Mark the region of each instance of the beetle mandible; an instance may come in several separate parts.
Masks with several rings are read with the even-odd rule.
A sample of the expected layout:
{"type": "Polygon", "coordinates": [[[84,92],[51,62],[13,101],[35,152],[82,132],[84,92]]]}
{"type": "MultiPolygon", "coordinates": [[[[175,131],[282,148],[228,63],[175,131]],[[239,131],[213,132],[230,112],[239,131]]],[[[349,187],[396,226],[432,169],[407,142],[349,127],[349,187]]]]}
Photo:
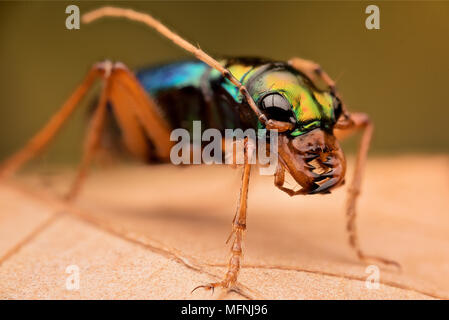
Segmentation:
{"type": "MultiPolygon", "coordinates": [[[[278,164],[274,178],[274,185],[289,195],[324,194],[343,184],[346,170],[346,161],[338,140],[357,130],[363,131],[355,166],[354,177],[349,186],[346,207],[347,228],[350,244],[360,259],[366,261],[377,261],[398,266],[394,261],[366,255],[360,248],[355,226],[356,203],[360,190],[363,170],[374,126],[365,113],[349,113],[333,81],[315,62],[297,58],[284,62],[255,58],[230,58],[217,61],[173,32],[149,15],[128,9],[103,7],[83,15],[83,22],[88,23],[103,17],[122,17],[142,22],[154,29],[183,49],[193,54],[199,60],[178,62],[141,70],[134,74],[122,63],[101,62],[93,65],[83,81],[61,108],[39,132],[20,150],[3,162],[0,172],[2,176],[11,175],[46,146],[58,132],[76,108],[79,102],[97,79],[101,79],[103,87],[86,136],[84,153],[77,175],[67,195],[67,200],[73,200],[79,192],[94,154],[99,145],[106,116],[112,114],[120,129],[123,143],[135,158],[148,162],[169,162],[170,149],[173,145],[170,139],[171,129],[189,126],[185,118],[201,120],[204,129],[211,128],[222,130],[226,128],[264,128],[278,131],[278,164]],[[298,191],[284,186],[285,170],[302,186],[298,191]]],[[[252,164],[245,157],[239,203],[232,225],[231,257],[228,264],[228,270],[222,281],[201,286],[207,289],[218,287],[233,289],[241,266],[243,234],[246,229],[246,219],[248,188],[252,164]]]]}

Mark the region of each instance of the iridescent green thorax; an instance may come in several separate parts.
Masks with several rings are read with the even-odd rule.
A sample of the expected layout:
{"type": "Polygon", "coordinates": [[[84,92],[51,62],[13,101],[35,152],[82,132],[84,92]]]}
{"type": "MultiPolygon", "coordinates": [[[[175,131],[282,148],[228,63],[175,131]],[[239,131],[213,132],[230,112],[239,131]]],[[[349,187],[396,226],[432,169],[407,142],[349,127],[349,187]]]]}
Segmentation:
{"type": "MultiPolygon", "coordinates": [[[[317,127],[331,127],[336,122],[334,111],[334,99],[330,93],[317,90],[304,75],[293,69],[284,63],[270,63],[253,66],[239,63],[226,66],[228,70],[247,88],[255,101],[259,106],[261,98],[271,93],[278,93],[285,97],[289,103],[296,118],[297,128],[290,135],[297,136],[303,134],[317,127]]],[[[223,86],[237,102],[241,103],[243,99],[237,88],[228,81],[224,81],[223,86]]]]}

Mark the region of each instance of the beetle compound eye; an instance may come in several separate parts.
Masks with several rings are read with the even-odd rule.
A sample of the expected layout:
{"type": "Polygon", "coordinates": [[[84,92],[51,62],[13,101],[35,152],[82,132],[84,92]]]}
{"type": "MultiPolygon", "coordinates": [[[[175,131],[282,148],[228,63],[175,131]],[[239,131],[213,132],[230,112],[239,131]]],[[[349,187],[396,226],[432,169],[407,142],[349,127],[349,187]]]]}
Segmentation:
{"type": "Polygon", "coordinates": [[[286,98],[282,95],[277,93],[269,94],[262,98],[260,105],[268,119],[278,120],[279,121],[290,122],[295,123],[296,121],[290,104],[286,98]]]}
{"type": "Polygon", "coordinates": [[[291,109],[291,107],[289,103],[285,97],[280,94],[276,93],[275,93],[265,96],[262,100],[261,105],[263,109],[273,108],[273,107],[282,109],[283,110],[287,111],[291,109]]]}

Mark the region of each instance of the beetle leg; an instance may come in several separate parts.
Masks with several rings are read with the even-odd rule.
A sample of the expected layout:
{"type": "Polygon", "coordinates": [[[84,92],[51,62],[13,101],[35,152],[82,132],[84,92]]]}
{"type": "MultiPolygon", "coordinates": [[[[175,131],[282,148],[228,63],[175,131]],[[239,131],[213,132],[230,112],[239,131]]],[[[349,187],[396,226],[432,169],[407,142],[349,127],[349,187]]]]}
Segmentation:
{"type": "Polygon", "coordinates": [[[109,89],[110,91],[110,77],[112,66],[112,64],[110,64],[105,74],[105,80],[103,83],[103,87],[98,105],[91,120],[90,126],[85,139],[83,157],[76,176],[66,197],[67,200],[73,200],[78,193],[87,174],[87,171],[95,153],[98,147],[103,127],[106,114],[106,108],[109,89]]]}
{"type": "Polygon", "coordinates": [[[239,205],[238,207],[232,223],[232,231],[226,242],[228,242],[234,236],[231,247],[231,256],[228,264],[228,268],[224,278],[221,282],[212,283],[205,285],[199,286],[192,290],[193,291],[199,288],[203,288],[214,291],[214,288],[219,287],[225,288],[229,290],[235,290],[234,286],[237,280],[241,265],[243,240],[245,229],[246,231],[247,203],[249,182],[251,167],[250,161],[248,161],[248,147],[245,143],[245,162],[243,166],[242,183],[240,193],[239,205]]]}
{"type": "Polygon", "coordinates": [[[127,150],[137,159],[144,161],[147,161],[151,156],[151,150],[149,150],[147,138],[140,123],[133,110],[132,106],[134,102],[125,91],[118,87],[116,81],[111,81],[108,101],[118,125],[120,129],[122,141],[127,150]]]}
{"type": "Polygon", "coordinates": [[[83,157],[75,179],[65,199],[70,200],[74,199],[81,187],[94,154],[98,146],[105,118],[107,103],[110,103],[123,135],[125,144],[130,152],[137,158],[144,160],[148,158],[149,151],[143,130],[154,145],[156,156],[164,160],[169,158],[171,143],[169,138],[170,134],[169,126],[161,114],[156,104],[143,89],[133,74],[121,63],[113,64],[109,61],[94,64],[84,80],[55,115],[50,120],[28,143],[28,144],[4,162],[0,168],[0,176],[5,176],[13,174],[23,165],[46,147],[56,135],[71,115],[96,79],[101,77],[103,81],[103,87],[99,103],[94,113],[89,130],[85,139],[83,157]]]}
{"type": "Polygon", "coordinates": [[[323,90],[329,90],[334,93],[336,90],[335,82],[331,79],[329,75],[324,71],[320,65],[312,61],[304,59],[298,57],[294,57],[288,61],[290,65],[299,71],[305,74],[314,84],[318,89],[323,90]]]}
{"type": "Polygon", "coordinates": [[[301,195],[307,194],[309,192],[302,188],[296,191],[292,189],[283,186],[285,181],[285,168],[280,164],[278,164],[274,177],[274,183],[277,188],[286,193],[290,196],[301,195]]]}
{"type": "Polygon", "coordinates": [[[170,126],[164,117],[161,111],[156,103],[142,87],[132,72],[129,71],[122,63],[115,69],[116,78],[113,84],[115,88],[120,89],[127,95],[132,102],[129,106],[142,126],[146,134],[154,145],[155,153],[160,160],[169,160],[171,147],[174,143],[170,141],[170,136],[171,130],[170,126]]]}
{"type": "MultiPolygon", "coordinates": [[[[169,159],[170,149],[172,144],[169,137],[170,133],[169,125],[163,117],[156,104],[141,86],[139,82],[123,63],[117,62],[111,68],[107,75],[105,82],[108,89],[105,93],[105,100],[109,101],[123,133],[125,144],[134,156],[142,160],[146,160],[149,156],[149,151],[142,129],[145,131],[146,135],[154,145],[156,157],[165,160],[169,159]]],[[[99,129],[93,129],[88,135],[83,159],[76,178],[66,199],[71,199],[75,198],[86,175],[99,139],[102,125],[98,125],[99,129]]],[[[99,105],[98,109],[102,109],[99,105]]]]}
{"type": "Polygon", "coordinates": [[[280,164],[278,164],[274,177],[274,183],[276,187],[285,192],[290,196],[294,196],[295,195],[295,191],[292,189],[287,188],[283,186],[285,181],[285,168],[280,164]]]}
{"type": "Polygon", "coordinates": [[[80,101],[91,87],[94,82],[103,72],[103,65],[100,63],[94,65],[90,70],[82,82],[60,109],[36,135],[32,137],[24,147],[4,161],[1,165],[0,170],[0,176],[4,177],[14,174],[23,165],[44,149],[56,135],[78,105],[80,101]]]}
{"type": "Polygon", "coordinates": [[[360,192],[361,187],[362,175],[365,164],[370,143],[374,127],[368,115],[361,113],[353,113],[349,115],[352,125],[344,128],[335,130],[335,135],[339,138],[344,136],[348,132],[363,129],[363,134],[361,139],[356,161],[353,179],[348,189],[346,205],[346,216],[347,222],[346,226],[349,234],[349,242],[351,246],[356,252],[357,256],[362,260],[367,262],[374,261],[389,265],[393,265],[399,268],[401,267],[397,262],[383,258],[367,255],[361,250],[356,228],[356,205],[360,192]]]}
{"type": "Polygon", "coordinates": [[[285,179],[285,170],[283,166],[279,163],[278,163],[274,177],[274,182],[275,186],[280,187],[281,187],[284,185],[285,179]]]}

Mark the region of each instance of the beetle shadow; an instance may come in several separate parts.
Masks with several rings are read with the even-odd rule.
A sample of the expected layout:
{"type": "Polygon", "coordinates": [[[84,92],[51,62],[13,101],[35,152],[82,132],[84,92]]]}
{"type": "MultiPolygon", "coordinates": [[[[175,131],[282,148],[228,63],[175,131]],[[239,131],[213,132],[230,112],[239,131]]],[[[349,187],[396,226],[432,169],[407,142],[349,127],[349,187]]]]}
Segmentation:
{"type": "MultiPolygon", "coordinates": [[[[163,232],[164,228],[170,229],[174,227],[178,229],[189,226],[189,230],[197,228],[198,232],[205,233],[212,237],[217,233],[227,234],[230,230],[233,213],[230,207],[222,207],[217,210],[217,206],[204,204],[185,206],[181,208],[175,205],[139,205],[128,203],[123,203],[119,205],[103,203],[101,209],[114,216],[131,221],[127,225],[130,229],[134,225],[138,226],[133,231],[141,232],[147,226],[152,234],[157,237],[151,230],[157,230],[163,232]]],[[[333,250],[331,245],[325,245],[315,238],[308,237],[306,232],[301,231],[305,226],[300,226],[296,229],[289,228],[285,229],[282,225],[270,224],[268,219],[263,221],[259,220],[250,229],[247,238],[253,244],[257,241],[257,246],[268,255],[281,256],[287,260],[299,261],[306,260],[333,262],[346,265],[362,265],[357,259],[341,253],[343,250],[333,250]],[[277,235],[273,238],[269,236],[272,232],[277,235]]],[[[227,246],[223,245],[223,256],[227,255],[227,246]]],[[[342,246],[349,245],[345,242],[337,245],[342,246]]],[[[276,218],[273,214],[272,219],[276,218]]],[[[223,242],[227,239],[222,238],[223,242]]]]}

